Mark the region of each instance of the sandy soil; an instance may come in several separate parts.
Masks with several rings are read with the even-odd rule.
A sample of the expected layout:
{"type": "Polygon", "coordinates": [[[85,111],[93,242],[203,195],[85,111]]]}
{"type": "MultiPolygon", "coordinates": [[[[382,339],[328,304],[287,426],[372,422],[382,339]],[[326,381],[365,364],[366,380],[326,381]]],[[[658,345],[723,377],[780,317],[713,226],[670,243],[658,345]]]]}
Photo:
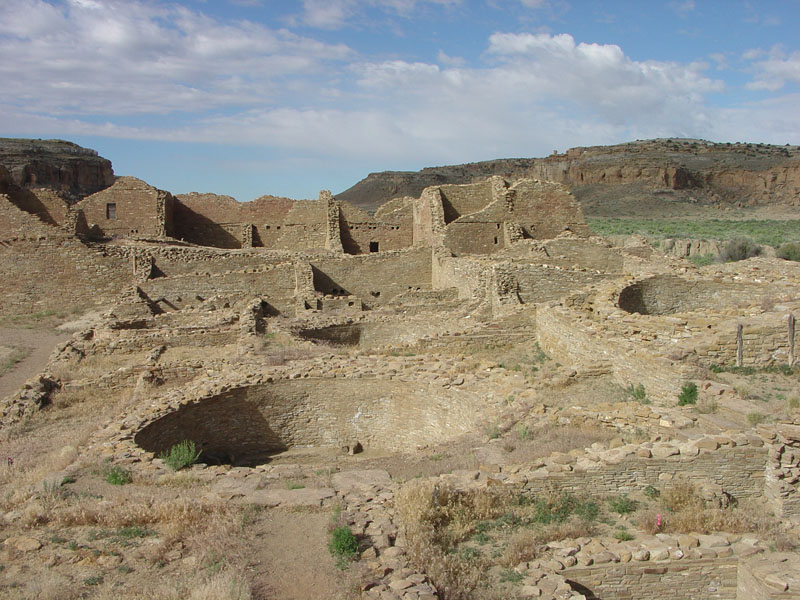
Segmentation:
{"type": "Polygon", "coordinates": [[[0,398],[4,398],[17,390],[25,381],[38,373],[44,368],[51,353],[57,345],[69,339],[70,333],[58,333],[48,329],[31,329],[0,327],[0,346],[24,349],[30,349],[30,353],[22,360],[5,373],[0,376],[0,398]]]}

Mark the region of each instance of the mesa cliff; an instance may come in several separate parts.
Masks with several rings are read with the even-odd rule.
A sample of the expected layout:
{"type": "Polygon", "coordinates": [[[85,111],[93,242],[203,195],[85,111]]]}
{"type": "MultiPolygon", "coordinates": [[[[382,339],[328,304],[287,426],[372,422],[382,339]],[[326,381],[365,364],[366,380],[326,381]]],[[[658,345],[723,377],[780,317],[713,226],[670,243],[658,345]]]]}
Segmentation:
{"type": "Polygon", "coordinates": [[[88,195],[109,187],[115,181],[111,161],[101,157],[95,151],[64,140],[42,140],[7,138],[0,138],[0,165],[4,166],[7,173],[0,173],[0,188],[9,184],[27,189],[46,188],[59,192],[67,202],[72,203],[88,195]]]}
{"type": "Polygon", "coordinates": [[[428,168],[415,172],[375,172],[335,197],[368,210],[373,210],[388,200],[401,196],[418,196],[424,188],[433,185],[470,183],[496,174],[510,179],[529,178],[553,181],[568,185],[589,214],[603,214],[607,205],[631,195],[638,199],[683,201],[694,203],[741,206],[796,205],[800,200],[800,152],[796,146],[777,146],[765,144],[719,143],[689,139],[658,139],[608,146],[578,147],[543,158],[516,158],[428,168]]]}

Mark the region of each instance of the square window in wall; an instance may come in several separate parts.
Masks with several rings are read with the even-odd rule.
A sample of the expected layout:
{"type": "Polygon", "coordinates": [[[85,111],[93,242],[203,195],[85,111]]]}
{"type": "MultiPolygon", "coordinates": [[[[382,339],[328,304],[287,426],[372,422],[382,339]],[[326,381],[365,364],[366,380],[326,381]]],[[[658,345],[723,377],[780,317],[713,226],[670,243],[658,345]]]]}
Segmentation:
{"type": "Polygon", "coordinates": [[[370,243],[369,241],[369,249],[371,253],[379,252],[379,242],[375,242],[371,241],[370,243]]]}
{"type": "Polygon", "coordinates": [[[106,203],[106,218],[109,220],[114,220],[117,218],[116,213],[116,203],[106,203]]]}

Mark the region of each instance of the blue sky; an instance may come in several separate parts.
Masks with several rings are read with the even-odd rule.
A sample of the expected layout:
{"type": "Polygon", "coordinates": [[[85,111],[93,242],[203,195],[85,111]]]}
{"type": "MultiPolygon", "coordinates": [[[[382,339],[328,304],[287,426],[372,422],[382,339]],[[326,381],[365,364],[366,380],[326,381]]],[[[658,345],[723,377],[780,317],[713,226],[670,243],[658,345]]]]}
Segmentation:
{"type": "Polygon", "coordinates": [[[655,137],[696,137],[715,140],[800,144],[800,0],[669,0],[665,1],[525,0],[183,0],[179,2],[136,0],[0,0],[0,136],[68,139],[95,149],[112,161],[117,175],[133,175],[172,193],[195,191],[227,194],[245,202],[265,193],[308,199],[324,188],[339,193],[372,171],[401,170],[509,157],[538,157],[579,145],[609,144],[655,137]]]}

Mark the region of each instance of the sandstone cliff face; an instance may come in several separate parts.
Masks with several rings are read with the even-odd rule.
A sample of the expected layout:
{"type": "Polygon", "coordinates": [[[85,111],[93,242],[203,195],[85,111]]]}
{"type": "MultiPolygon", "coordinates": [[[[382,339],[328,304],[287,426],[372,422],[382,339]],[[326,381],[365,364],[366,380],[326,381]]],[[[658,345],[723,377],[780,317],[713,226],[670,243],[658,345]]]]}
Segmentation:
{"type": "Polygon", "coordinates": [[[38,140],[7,138],[0,138],[0,163],[9,174],[11,183],[22,188],[48,188],[58,191],[68,202],[73,203],[84,197],[106,188],[114,183],[114,175],[111,162],[99,156],[96,151],[62,140],[38,140]]]}
{"type": "Polygon", "coordinates": [[[422,189],[430,185],[471,183],[492,175],[500,175],[510,179],[528,177],[568,184],[582,201],[591,202],[599,186],[635,185],[639,189],[648,189],[652,192],[665,191],[690,191],[693,199],[703,203],[722,203],[755,206],[769,204],[800,205],[800,148],[760,144],[720,144],[697,140],[650,140],[610,146],[572,148],[565,153],[538,159],[509,159],[425,169],[418,172],[394,172],[374,173],[336,197],[368,209],[373,209],[389,199],[406,195],[418,197],[422,189]]]}

